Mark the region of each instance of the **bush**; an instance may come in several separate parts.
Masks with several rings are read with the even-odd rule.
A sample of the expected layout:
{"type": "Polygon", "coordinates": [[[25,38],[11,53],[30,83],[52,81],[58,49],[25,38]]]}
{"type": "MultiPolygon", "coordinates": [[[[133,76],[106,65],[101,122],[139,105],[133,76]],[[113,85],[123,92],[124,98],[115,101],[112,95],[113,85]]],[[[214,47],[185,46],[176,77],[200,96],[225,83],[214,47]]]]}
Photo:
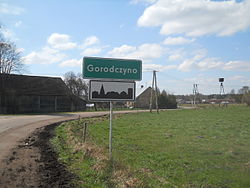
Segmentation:
{"type": "Polygon", "coordinates": [[[177,108],[177,104],[176,99],[174,95],[167,94],[165,90],[163,90],[158,97],[158,104],[160,109],[173,109],[177,108]]]}

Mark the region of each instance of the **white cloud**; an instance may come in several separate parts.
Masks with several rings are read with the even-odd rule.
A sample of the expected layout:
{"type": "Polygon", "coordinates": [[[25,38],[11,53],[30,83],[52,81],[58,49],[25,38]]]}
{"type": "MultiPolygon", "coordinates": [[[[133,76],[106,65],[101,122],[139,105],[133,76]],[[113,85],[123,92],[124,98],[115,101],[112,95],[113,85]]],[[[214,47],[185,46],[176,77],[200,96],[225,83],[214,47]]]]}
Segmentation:
{"type": "Polygon", "coordinates": [[[250,62],[246,61],[234,61],[224,62],[222,61],[218,58],[210,57],[206,57],[206,51],[202,51],[202,50],[199,52],[191,58],[188,58],[183,61],[178,67],[178,70],[186,72],[188,71],[195,70],[200,70],[204,71],[214,69],[220,70],[237,71],[250,71],[250,62]]]}
{"type": "Polygon", "coordinates": [[[135,4],[142,3],[151,4],[157,1],[158,0],[131,0],[130,2],[131,4],[135,4]]]}
{"type": "Polygon", "coordinates": [[[246,61],[230,61],[226,63],[225,64],[223,68],[225,70],[232,70],[236,71],[234,70],[243,71],[250,71],[250,62],[246,61]]]}
{"type": "Polygon", "coordinates": [[[154,70],[158,71],[162,69],[164,67],[162,65],[156,64],[143,64],[142,68],[144,72],[146,71],[150,71],[154,70]]]}
{"type": "Polygon", "coordinates": [[[77,67],[81,66],[82,60],[80,59],[81,60],[73,59],[69,59],[71,60],[66,60],[61,63],[60,64],[61,67],[77,67]]]}
{"type": "Polygon", "coordinates": [[[162,56],[164,49],[158,44],[153,43],[149,44],[149,43],[147,44],[143,44],[137,47],[134,46],[124,45],[117,47],[112,50],[108,52],[108,56],[109,55],[113,57],[124,58],[128,58],[141,59],[145,61],[149,61],[155,58],[159,58],[162,56]]]}
{"type": "Polygon", "coordinates": [[[169,61],[175,61],[184,59],[184,58],[186,54],[186,52],[182,49],[179,49],[172,51],[168,54],[170,54],[168,58],[169,61]]]}
{"type": "Polygon", "coordinates": [[[97,55],[101,53],[102,49],[97,47],[96,48],[92,47],[94,48],[88,48],[84,50],[81,54],[85,56],[97,55]]]}
{"type": "Polygon", "coordinates": [[[25,12],[25,9],[18,7],[10,5],[6,3],[1,3],[0,1],[0,14],[6,14],[19,15],[24,12],[25,12]]]}
{"type": "Polygon", "coordinates": [[[24,48],[17,48],[17,52],[23,53],[25,50],[24,48]]]}
{"type": "Polygon", "coordinates": [[[224,63],[215,58],[205,58],[200,60],[195,58],[197,58],[197,55],[196,57],[189,59],[184,60],[178,67],[178,69],[185,72],[190,71],[193,69],[200,70],[204,71],[214,69],[221,69],[223,67],[224,63]]]}
{"type": "Polygon", "coordinates": [[[194,52],[193,51],[194,56],[192,58],[188,58],[183,61],[178,67],[178,70],[186,72],[191,70],[192,69],[197,68],[197,63],[206,58],[206,54],[207,54],[206,50],[202,49],[194,52]]]}
{"type": "Polygon", "coordinates": [[[123,46],[113,48],[113,50],[109,51],[108,54],[109,55],[116,57],[125,57],[129,54],[134,52],[136,49],[136,47],[127,45],[121,45],[123,46]]]}
{"type": "Polygon", "coordinates": [[[179,45],[192,43],[195,39],[190,39],[182,37],[169,37],[165,39],[163,43],[163,44],[168,45],[179,45]]]}
{"type": "Polygon", "coordinates": [[[185,78],[184,80],[185,82],[189,82],[190,84],[193,83],[199,83],[198,86],[200,86],[200,84],[211,84],[219,82],[217,80],[217,78],[209,77],[207,77],[203,75],[197,75],[197,76],[190,78],[185,78]]]}
{"type": "Polygon", "coordinates": [[[187,59],[185,60],[178,66],[178,70],[186,72],[192,70],[190,69],[194,68],[195,61],[192,59],[187,59]]]}
{"type": "Polygon", "coordinates": [[[77,44],[70,41],[70,36],[65,34],[53,33],[49,36],[49,37],[47,41],[48,43],[49,44],[50,44],[52,48],[63,50],[67,50],[72,49],[77,47],[77,44]]]}
{"type": "Polygon", "coordinates": [[[21,26],[22,25],[22,21],[19,21],[15,23],[15,27],[17,28],[21,26]]]}
{"type": "Polygon", "coordinates": [[[235,81],[245,81],[246,78],[244,76],[238,75],[234,75],[236,76],[229,77],[228,80],[235,81]]]}
{"type": "Polygon", "coordinates": [[[182,59],[182,55],[177,53],[170,55],[168,58],[169,61],[174,61],[182,59]]]}
{"type": "MultiPolygon", "coordinates": [[[[69,35],[56,33],[52,33],[48,38],[47,41],[48,45],[38,51],[34,51],[30,53],[23,58],[25,64],[48,64],[57,63],[62,67],[67,67],[65,66],[71,67],[78,66],[81,64],[81,60],[73,59],[75,58],[66,60],[67,56],[65,53],[62,53],[62,50],[66,50],[75,48],[80,51],[79,47],[80,46],[76,43],[71,42],[70,37],[69,35]]],[[[87,56],[94,55],[101,53],[102,49],[107,47],[106,46],[100,47],[96,46],[98,47],[95,47],[85,48],[81,55],[87,56]]],[[[94,44],[98,44],[99,39],[96,37],[88,37],[86,40],[86,46],[90,46],[94,44]]]]}
{"type": "Polygon", "coordinates": [[[100,39],[99,41],[98,37],[94,36],[90,36],[86,38],[82,46],[82,48],[85,48],[90,46],[95,45],[100,43],[100,39]]]}
{"type": "Polygon", "coordinates": [[[41,51],[35,52],[37,51],[34,51],[30,53],[26,56],[24,58],[24,63],[27,64],[48,64],[57,63],[61,61],[65,58],[66,58],[66,55],[59,52],[58,50],[47,47],[44,47],[41,51]]]}
{"type": "Polygon", "coordinates": [[[168,65],[152,64],[143,64],[143,65],[142,67],[144,72],[156,70],[157,71],[163,71],[172,69],[176,69],[177,67],[177,65],[168,65]]]}
{"type": "Polygon", "coordinates": [[[223,64],[224,63],[218,60],[220,59],[216,58],[208,58],[207,55],[207,51],[204,49],[203,49],[193,52],[194,56],[190,58],[185,59],[178,67],[178,70],[183,71],[185,72],[190,71],[194,69],[199,70],[203,70],[203,71],[211,69],[221,68],[221,67],[223,64]]]}
{"type": "Polygon", "coordinates": [[[234,0],[223,1],[203,0],[159,0],[147,8],[145,10],[142,16],[138,20],[138,26],[161,26],[161,34],[167,35],[174,34],[185,34],[188,36],[198,36],[211,34],[215,34],[221,36],[231,35],[237,32],[245,30],[250,27],[250,10],[250,1],[246,0],[241,2],[238,2],[234,0]]]}
{"type": "Polygon", "coordinates": [[[179,67],[176,65],[166,65],[163,67],[163,71],[164,70],[177,69],[179,67]]]}
{"type": "Polygon", "coordinates": [[[15,33],[12,31],[8,29],[4,28],[3,28],[1,32],[2,32],[3,36],[8,39],[14,40],[14,41],[18,40],[15,33]]]}
{"type": "Polygon", "coordinates": [[[135,57],[137,56],[143,59],[147,59],[160,58],[162,56],[163,52],[163,48],[158,44],[144,44],[140,46],[139,46],[137,50],[137,51],[134,52],[133,56],[135,57]]]}
{"type": "Polygon", "coordinates": [[[205,70],[212,69],[220,68],[223,64],[224,63],[220,61],[216,58],[206,58],[201,61],[197,63],[197,68],[201,70],[205,70]]]}

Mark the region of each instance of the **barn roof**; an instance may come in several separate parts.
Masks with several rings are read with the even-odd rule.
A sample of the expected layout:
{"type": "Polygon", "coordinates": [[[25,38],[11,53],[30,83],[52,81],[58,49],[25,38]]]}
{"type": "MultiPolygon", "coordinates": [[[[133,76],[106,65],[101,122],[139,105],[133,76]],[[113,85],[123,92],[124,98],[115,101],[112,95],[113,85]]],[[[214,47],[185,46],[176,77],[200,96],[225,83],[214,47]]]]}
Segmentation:
{"type": "Polygon", "coordinates": [[[70,91],[61,78],[57,77],[53,77],[33,76],[24,75],[8,74],[0,74],[0,91],[11,92],[16,94],[17,95],[58,95],[56,96],[70,95],[71,93],[70,91]]]}
{"type": "Polygon", "coordinates": [[[144,97],[150,97],[152,88],[150,87],[146,88],[138,97],[137,95],[137,99],[144,97]]]}

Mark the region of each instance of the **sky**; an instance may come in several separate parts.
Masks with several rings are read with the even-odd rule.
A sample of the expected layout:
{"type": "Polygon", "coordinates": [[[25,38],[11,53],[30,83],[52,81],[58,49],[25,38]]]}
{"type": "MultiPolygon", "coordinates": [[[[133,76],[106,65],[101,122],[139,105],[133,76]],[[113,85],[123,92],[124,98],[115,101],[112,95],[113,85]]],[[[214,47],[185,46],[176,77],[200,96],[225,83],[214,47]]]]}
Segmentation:
{"type": "Polygon", "coordinates": [[[193,84],[198,84],[198,92],[205,94],[220,94],[220,85],[218,78],[225,77],[224,87],[226,93],[230,93],[233,88],[236,92],[243,86],[250,86],[250,0],[115,0],[0,0],[0,22],[3,27],[2,31],[5,37],[14,42],[22,53],[22,58],[28,70],[23,74],[46,76],[62,76],[67,72],[72,71],[76,73],[82,73],[82,60],[84,56],[130,59],[142,59],[143,69],[142,81],[136,82],[137,93],[141,92],[152,84],[152,71],[157,70],[157,84],[160,90],[164,90],[172,94],[193,94],[193,84]]]}

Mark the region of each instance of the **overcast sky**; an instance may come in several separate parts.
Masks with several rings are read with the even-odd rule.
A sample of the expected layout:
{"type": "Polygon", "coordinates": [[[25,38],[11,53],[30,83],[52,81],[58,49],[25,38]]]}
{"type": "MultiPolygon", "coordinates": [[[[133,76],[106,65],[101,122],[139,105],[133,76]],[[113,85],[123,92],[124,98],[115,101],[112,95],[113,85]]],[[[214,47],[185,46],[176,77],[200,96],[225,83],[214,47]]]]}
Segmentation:
{"type": "Polygon", "coordinates": [[[67,71],[81,72],[82,58],[86,56],[141,59],[143,63],[143,77],[141,82],[137,82],[137,93],[141,91],[141,84],[145,88],[151,85],[152,75],[152,70],[157,70],[158,87],[174,94],[192,94],[193,84],[198,84],[199,92],[206,94],[219,93],[219,77],[225,77],[225,91],[229,92],[233,89],[237,90],[245,85],[250,86],[250,0],[230,0],[226,1],[214,0],[82,0],[0,0],[0,22],[4,27],[4,35],[16,43],[23,53],[24,61],[30,71],[25,74],[55,76],[63,76],[67,71]]]}

